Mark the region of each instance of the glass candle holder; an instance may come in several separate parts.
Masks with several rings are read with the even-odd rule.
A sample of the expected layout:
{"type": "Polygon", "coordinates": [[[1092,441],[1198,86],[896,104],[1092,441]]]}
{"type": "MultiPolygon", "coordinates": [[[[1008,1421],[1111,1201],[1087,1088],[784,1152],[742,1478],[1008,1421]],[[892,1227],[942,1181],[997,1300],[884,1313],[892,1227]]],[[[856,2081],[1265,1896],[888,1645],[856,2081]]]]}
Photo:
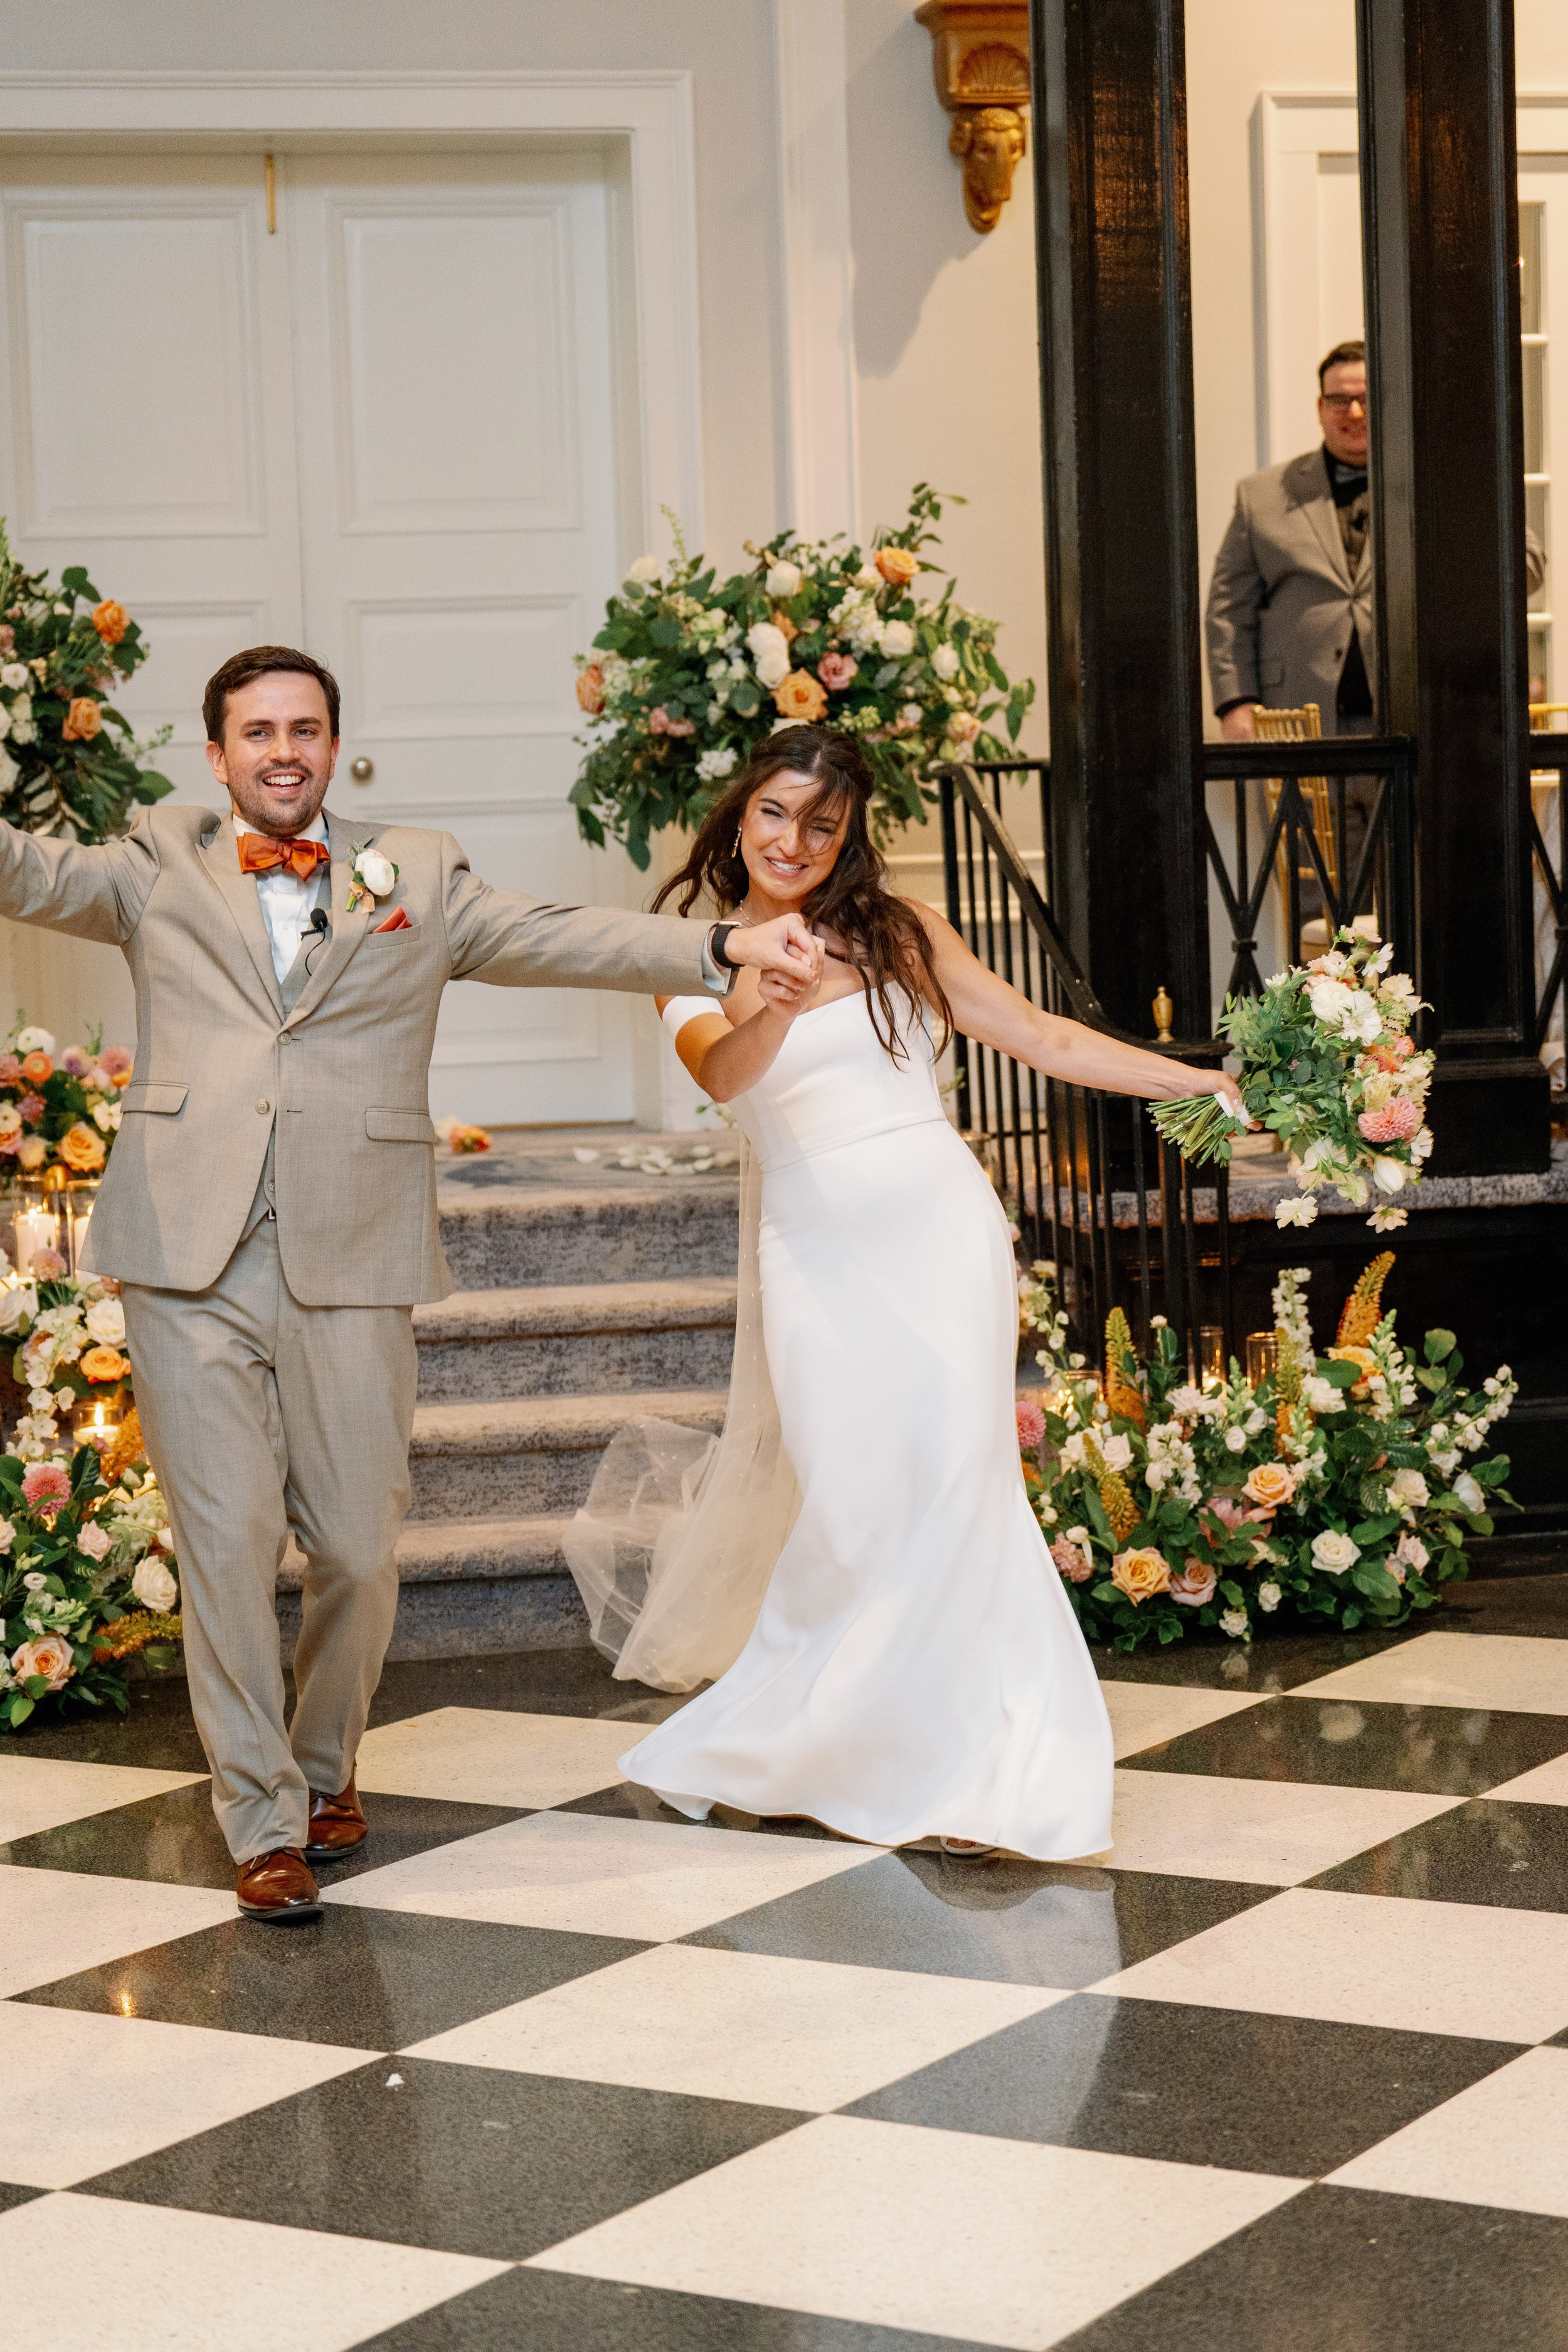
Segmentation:
{"type": "Polygon", "coordinates": [[[1227,1376],[1224,1327],[1205,1325],[1198,1328],[1198,1373],[1201,1385],[1206,1389],[1224,1385],[1227,1376]]]}
{"type": "Polygon", "coordinates": [[[1249,1384],[1255,1391],[1266,1380],[1277,1375],[1279,1360],[1279,1346],[1277,1332],[1272,1329],[1247,1334],[1245,1344],[1247,1377],[1249,1384]]]}
{"type": "Polygon", "coordinates": [[[100,1180],[96,1178],[79,1178],[71,1181],[63,1195],[63,1222],[66,1227],[69,1270],[74,1276],[85,1272],[82,1261],[88,1232],[100,1189],[100,1180]]]}
{"type": "Polygon", "coordinates": [[[110,1446],[119,1433],[125,1412],[123,1399],[117,1393],[89,1395],[78,1400],[72,1409],[71,1432],[74,1449],[91,1444],[101,1454],[110,1446]]]}
{"type": "Polygon", "coordinates": [[[46,1252],[54,1254],[68,1265],[68,1242],[61,1203],[63,1195],[58,1187],[47,1187],[40,1181],[23,1177],[13,1189],[12,1259],[18,1277],[32,1278],[37,1259],[46,1252]]]}

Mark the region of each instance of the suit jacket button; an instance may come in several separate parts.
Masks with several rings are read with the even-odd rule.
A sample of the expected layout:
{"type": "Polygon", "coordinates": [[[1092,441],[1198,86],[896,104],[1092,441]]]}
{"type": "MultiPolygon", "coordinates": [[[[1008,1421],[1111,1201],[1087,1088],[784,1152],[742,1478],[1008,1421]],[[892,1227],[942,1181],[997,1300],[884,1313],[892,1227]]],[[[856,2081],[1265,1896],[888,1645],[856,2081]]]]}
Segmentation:
{"type": "Polygon", "coordinates": [[[270,1108],[270,1103],[264,1099],[258,1099],[255,1108],[258,1114],[267,1114],[270,1108]]]}

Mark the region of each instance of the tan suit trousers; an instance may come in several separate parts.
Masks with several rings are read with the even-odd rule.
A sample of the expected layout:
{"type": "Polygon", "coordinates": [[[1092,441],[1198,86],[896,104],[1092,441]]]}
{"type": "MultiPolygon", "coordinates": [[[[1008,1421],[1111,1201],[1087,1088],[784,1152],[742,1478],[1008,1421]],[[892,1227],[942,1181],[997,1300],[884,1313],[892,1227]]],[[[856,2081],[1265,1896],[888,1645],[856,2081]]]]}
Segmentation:
{"type": "Polygon", "coordinates": [[[124,1284],[121,1296],[148,1455],[168,1502],[179,1560],[191,1706],[211,1768],[214,1808],[236,1861],[305,1841],[309,1790],[336,1794],[349,1780],[392,1629],[399,1592],[393,1552],[410,1499],[407,1455],[416,1387],[416,1354],[408,1307],[303,1307],[290,1295],[282,1274],[276,1222],[264,1215],[251,1225],[216,1283],[199,1294],[124,1284]],[[287,1730],[274,1589],[290,1527],[307,1562],[292,1727],[287,1730]]]}

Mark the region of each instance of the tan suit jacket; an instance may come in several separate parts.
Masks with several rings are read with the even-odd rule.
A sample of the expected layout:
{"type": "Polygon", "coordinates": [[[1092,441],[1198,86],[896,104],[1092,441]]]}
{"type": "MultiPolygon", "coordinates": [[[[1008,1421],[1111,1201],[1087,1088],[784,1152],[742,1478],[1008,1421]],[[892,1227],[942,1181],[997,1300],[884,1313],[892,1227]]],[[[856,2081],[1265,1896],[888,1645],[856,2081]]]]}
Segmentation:
{"type": "Polygon", "coordinates": [[[405,1306],[446,1296],[452,1286],[438,1240],[427,1075],[440,997],[448,980],[467,978],[505,985],[578,985],[655,994],[700,989],[705,926],[671,918],[551,904],[481,883],[449,834],[396,824],[349,824],[328,811],[332,928],[291,1011],[284,1011],[254,878],[240,872],[233,820],[195,806],[163,804],[139,812],[127,836],[94,847],[45,839],[0,824],[0,914],[122,948],[135,980],[138,1033],[135,1066],[89,1238],[95,1268],[131,1283],[176,1290],[203,1290],[222,1273],[247,1223],[275,1124],[279,1237],[289,1289],[303,1306],[405,1306]],[[352,856],[372,843],[400,869],[392,895],[347,912],[352,856]],[[376,926],[401,907],[410,927],[377,935],[376,926]]]}

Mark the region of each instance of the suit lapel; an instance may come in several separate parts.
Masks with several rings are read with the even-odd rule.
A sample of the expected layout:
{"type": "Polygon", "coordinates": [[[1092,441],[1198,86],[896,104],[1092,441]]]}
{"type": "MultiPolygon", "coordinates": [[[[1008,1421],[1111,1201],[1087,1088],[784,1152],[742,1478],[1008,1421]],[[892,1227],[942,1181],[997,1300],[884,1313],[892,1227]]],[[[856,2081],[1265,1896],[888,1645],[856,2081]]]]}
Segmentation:
{"type": "Polygon", "coordinates": [[[1348,590],[1352,586],[1328,478],[1326,463],[1321,451],[1313,451],[1295,461],[1286,473],[1285,487],[1311,528],[1336,579],[1348,590]]]}
{"type": "Polygon", "coordinates": [[[261,910],[255,877],[242,871],[238,863],[237,837],[231,816],[221,821],[216,833],[199,849],[204,864],[233,916],[264,994],[266,1004],[280,1021],[283,1010],[268,934],[261,910]]]}
{"type": "Polygon", "coordinates": [[[330,855],[331,934],[327,949],[307,982],[283,1026],[293,1027],[313,1011],[344,971],[375,917],[374,903],[363,899],[353,914],[346,910],[351,883],[350,867],[356,850],[374,839],[376,828],[350,827],[327,810],[330,855]]]}

